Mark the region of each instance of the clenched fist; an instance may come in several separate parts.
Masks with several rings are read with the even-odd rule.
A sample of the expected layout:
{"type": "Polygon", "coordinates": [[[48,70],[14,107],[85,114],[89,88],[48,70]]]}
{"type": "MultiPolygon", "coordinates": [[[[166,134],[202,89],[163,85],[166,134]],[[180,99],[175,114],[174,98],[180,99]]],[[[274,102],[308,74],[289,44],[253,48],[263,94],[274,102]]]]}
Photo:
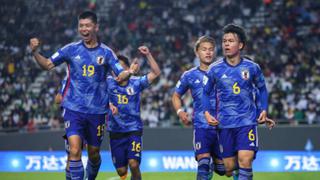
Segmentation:
{"type": "Polygon", "coordinates": [[[37,51],[37,50],[40,45],[40,40],[37,38],[31,38],[30,41],[30,47],[32,51],[33,52],[37,51]]]}

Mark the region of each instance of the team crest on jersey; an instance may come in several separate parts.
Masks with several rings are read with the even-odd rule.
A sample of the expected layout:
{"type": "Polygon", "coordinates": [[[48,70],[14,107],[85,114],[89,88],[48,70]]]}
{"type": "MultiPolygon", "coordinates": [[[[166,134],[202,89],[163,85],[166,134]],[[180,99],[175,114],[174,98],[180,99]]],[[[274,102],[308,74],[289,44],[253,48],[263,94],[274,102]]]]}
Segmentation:
{"type": "Polygon", "coordinates": [[[104,57],[102,56],[98,56],[97,58],[97,62],[100,66],[101,65],[104,63],[104,57]]]}
{"type": "Polygon", "coordinates": [[[133,95],[134,93],[134,89],[132,87],[128,87],[126,90],[128,95],[133,95]]]}
{"type": "Polygon", "coordinates": [[[242,79],[247,80],[250,78],[250,75],[248,70],[245,70],[241,71],[241,73],[242,79]]]}

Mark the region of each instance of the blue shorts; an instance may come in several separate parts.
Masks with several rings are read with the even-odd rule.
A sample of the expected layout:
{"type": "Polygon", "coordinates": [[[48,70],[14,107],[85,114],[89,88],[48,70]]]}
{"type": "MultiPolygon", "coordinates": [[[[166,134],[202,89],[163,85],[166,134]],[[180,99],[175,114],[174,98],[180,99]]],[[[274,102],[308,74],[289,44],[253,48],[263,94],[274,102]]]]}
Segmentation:
{"type": "Polygon", "coordinates": [[[250,126],[246,126],[235,128],[220,129],[219,132],[219,140],[222,147],[221,152],[222,150],[222,157],[224,158],[236,156],[237,152],[240,150],[248,150],[255,151],[255,154],[258,150],[258,141],[257,126],[255,125],[248,125],[250,126]]]}
{"type": "Polygon", "coordinates": [[[128,165],[128,160],[130,159],[134,159],[138,161],[140,164],[141,160],[142,142],[142,137],[140,136],[134,135],[132,134],[125,137],[119,138],[110,138],[110,146],[112,159],[113,163],[116,168],[125,167],[129,166],[128,165]]]}
{"type": "Polygon", "coordinates": [[[73,135],[77,135],[81,137],[82,141],[92,146],[100,147],[104,134],[105,124],[106,114],[90,114],[82,113],[74,111],[68,109],[64,109],[64,111],[63,115],[66,133],[66,136],[69,137],[73,135]]]}
{"type": "Polygon", "coordinates": [[[195,128],[194,131],[194,142],[193,140],[194,151],[196,156],[200,154],[206,153],[210,153],[210,155],[214,158],[222,159],[221,153],[220,151],[218,137],[217,130],[215,129],[209,129],[199,128],[195,128]]]}

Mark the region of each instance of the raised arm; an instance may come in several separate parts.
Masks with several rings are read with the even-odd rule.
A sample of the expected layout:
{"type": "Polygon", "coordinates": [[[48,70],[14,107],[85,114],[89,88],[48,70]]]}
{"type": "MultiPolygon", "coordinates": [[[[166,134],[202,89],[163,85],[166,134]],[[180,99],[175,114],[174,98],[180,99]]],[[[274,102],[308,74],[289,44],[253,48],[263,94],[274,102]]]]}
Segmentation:
{"type": "Polygon", "coordinates": [[[31,39],[30,40],[30,47],[32,51],[32,53],[36,61],[40,66],[42,69],[47,70],[51,70],[55,65],[51,62],[53,61],[51,61],[40,54],[38,49],[40,45],[40,42],[38,38],[33,38],[31,39]]]}
{"type": "Polygon", "coordinates": [[[157,63],[154,58],[150,52],[149,48],[145,46],[141,46],[137,49],[139,49],[139,51],[147,57],[147,61],[151,68],[151,71],[147,74],[148,82],[151,83],[161,74],[161,71],[157,63]]]}

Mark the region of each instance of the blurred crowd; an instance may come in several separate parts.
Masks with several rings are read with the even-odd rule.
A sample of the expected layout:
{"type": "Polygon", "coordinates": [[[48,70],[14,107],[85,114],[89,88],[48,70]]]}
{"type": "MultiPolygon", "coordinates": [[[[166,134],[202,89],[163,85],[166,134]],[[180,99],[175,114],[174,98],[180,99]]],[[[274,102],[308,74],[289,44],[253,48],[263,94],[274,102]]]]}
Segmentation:
{"type": "MultiPolygon", "coordinates": [[[[88,8],[97,12],[100,18],[100,35],[101,41],[108,45],[118,54],[122,54],[131,58],[138,57],[141,65],[141,75],[147,72],[148,66],[142,56],[138,54],[137,47],[143,44],[148,45],[162,69],[162,75],[154,85],[143,93],[141,112],[145,125],[151,127],[165,127],[180,125],[178,118],[171,105],[171,96],[174,90],[175,84],[183,72],[198,64],[193,51],[193,44],[200,35],[209,35],[215,38],[217,42],[217,59],[222,57],[221,45],[222,27],[231,22],[241,25],[246,29],[248,37],[248,43],[244,53],[261,65],[266,78],[269,95],[269,116],[280,123],[293,125],[304,124],[320,124],[320,49],[318,45],[320,41],[320,1],[306,1],[284,0],[277,1],[267,0],[260,1],[252,0],[241,0],[237,1],[225,0],[183,0],[171,1],[131,0],[118,1],[112,0],[103,1],[75,0],[40,1],[32,0],[27,1],[13,0],[2,2],[0,20],[4,28],[0,28],[0,129],[6,130],[33,131],[39,129],[61,129],[62,123],[59,106],[53,103],[55,95],[65,74],[64,66],[49,72],[43,72],[32,58],[28,46],[29,38],[36,36],[40,38],[43,45],[41,51],[44,55],[48,57],[59,48],[68,43],[79,39],[77,32],[77,15],[88,8]],[[41,82],[41,86],[32,86],[37,82],[41,82]]],[[[186,95],[184,103],[187,111],[192,113],[190,95],[186,95]]]]}

